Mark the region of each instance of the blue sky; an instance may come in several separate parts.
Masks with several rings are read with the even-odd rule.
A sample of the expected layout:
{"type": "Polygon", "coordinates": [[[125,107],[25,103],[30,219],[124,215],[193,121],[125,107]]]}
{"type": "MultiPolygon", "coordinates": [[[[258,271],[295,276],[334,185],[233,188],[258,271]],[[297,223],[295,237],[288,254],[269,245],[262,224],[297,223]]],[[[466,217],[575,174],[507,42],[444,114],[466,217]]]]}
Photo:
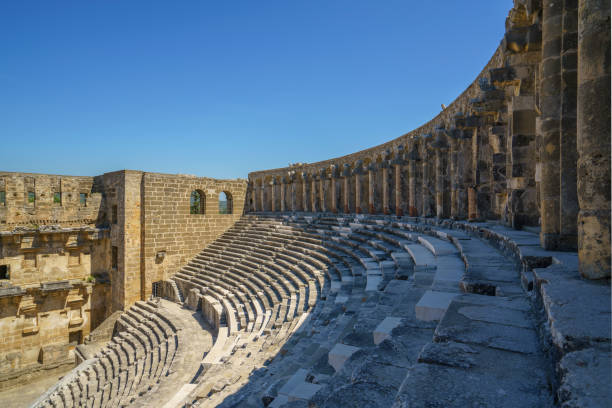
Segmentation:
{"type": "Polygon", "coordinates": [[[280,167],[295,162],[313,162],[347,154],[396,138],[432,118],[471,83],[494,52],[503,35],[505,18],[512,4],[511,0],[445,1],[369,1],[347,0],[277,1],[44,1],[0,1],[0,170],[77,175],[94,175],[121,169],[130,169],[225,178],[246,177],[249,171],[280,167]]]}

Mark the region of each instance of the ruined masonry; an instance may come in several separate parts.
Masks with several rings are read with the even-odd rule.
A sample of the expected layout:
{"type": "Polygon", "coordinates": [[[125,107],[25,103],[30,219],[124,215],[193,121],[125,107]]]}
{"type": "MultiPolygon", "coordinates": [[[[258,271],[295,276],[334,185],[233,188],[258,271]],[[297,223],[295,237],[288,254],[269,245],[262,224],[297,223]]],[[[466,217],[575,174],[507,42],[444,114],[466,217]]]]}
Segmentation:
{"type": "Polygon", "coordinates": [[[224,180],[123,170],[89,178],[0,172],[0,401],[5,401],[42,377],[56,375],[62,379],[26,404],[35,407],[395,407],[608,407],[612,398],[610,279],[610,2],[600,0],[515,0],[506,20],[506,32],[496,52],[471,85],[437,116],[417,129],[384,144],[346,156],[318,162],[250,173],[247,180],[224,180]]]}

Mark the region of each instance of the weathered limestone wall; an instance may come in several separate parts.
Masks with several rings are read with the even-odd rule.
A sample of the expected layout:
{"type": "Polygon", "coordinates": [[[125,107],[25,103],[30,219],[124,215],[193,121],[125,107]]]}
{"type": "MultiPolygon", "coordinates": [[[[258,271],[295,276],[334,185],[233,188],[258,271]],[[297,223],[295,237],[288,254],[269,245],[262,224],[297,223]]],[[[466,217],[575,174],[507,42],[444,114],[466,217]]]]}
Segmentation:
{"type": "Polygon", "coordinates": [[[94,177],[73,177],[11,173],[0,173],[0,191],[6,191],[0,206],[0,349],[0,387],[6,387],[60,365],[74,363],[74,348],[113,312],[125,309],[139,300],[145,300],[151,295],[153,283],[167,278],[233,224],[243,213],[247,182],[243,180],[224,180],[123,170],[94,177]],[[190,195],[196,189],[205,195],[205,214],[190,214],[190,195]],[[218,200],[221,191],[232,197],[232,214],[220,214],[218,200]],[[61,192],[60,203],[53,203],[55,192],[61,192]],[[28,191],[36,194],[34,202],[28,202],[28,191]],[[80,202],[80,193],[87,194],[85,203],[80,202]]]}
{"type": "Polygon", "coordinates": [[[28,225],[32,226],[49,224],[65,226],[84,225],[94,225],[98,218],[102,195],[93,177],[82,177],[20,173],[0,172],[0,230],[10,230],[17,226],[28,225]],[[85,202],[81,201],[81,194],[85,194],[85,202]],[[33,192],[33,196],[28,194],[33,192]]]}
{"type": "Polygon", "coordinates": [[[12,231],[0,231],[0,267],[8,267],[8,278],[0,280],[0,389],[24,380],[23,375],[44,375],[45,371],[63,364],[74,363],[73,350],[106,316],[109,311],[106,306],[109,289],[107,284],[109,265],[108,251],[109,243],[107,230],[90,227],[66,228],[43,227],[17,228],[12,231]]]}
{"type": "Polygon", "coordinates": [[[541,246],[552,250],[579,251],[583,276],[610,277],[610,70],[609,2],[594,0],[556,2],[551,0],[531,1],[516,0],[506,19],[506,31],[499,47],[477,78],[456,100],[425,125],[382,145],[334,159],[249,173],[248,211],[324,211],[354,213],[391,213],[430,217],[476,220],[496,219],[513,228],[541,227],[541,246]],[[281,191],[292,191],[296,196],[289,207],[281,191]],[[339,185],[338,191],[325,187],[339,185]]]}
{"type": "Polygon", "coordinates": [[[141,299],[141,268],[140,264],[141,242],[141,188],[142,172],[126,170],[116,172],[106,173],[101,177],[104,190],[104,218],[102,222],[110,227],[110,237],[111,245],[109,256],[111,263],[112,311],[122,310],[126,307],[141,299]],[[113,256],[117,257],[113,262],[113,256]]]}
{"type": "Polygon", "coordinates": [[[243,180],[219,180],[192,176],[151,173],[144,173],[142,179],[143,228],[142,237],[142,257],[143,295],[146,299],[150,294],[153,282],[167,279],[189,260],[236,222],[243,213],[247,182],[243,180]],[[195,189],[205,193],[205,214],[190,214],[190,195],[195,189]],[[232,197],[233,209],[232,214],[219,214],[219,195],[223,192],[232,197]]]}
{"type": "Polygon", "coordinates": [[[166,279],[234,223],[242,215],[245,201],[246,180],[218,180],[185,175],[174,175],[124,170],[101,175],[104,192],[104,224],[110,226],[111,258],[115,246],[117,255],[116,267],[112,267],[112,311],[123,310],[139,300],[145,300],[151,295],[153,283],[166,279]],[[190,214],[190,195],[197,190],[203,194],[205,205],[204,214],[190,214]],[[220,214],[218,201],[220,192],[225,192],[232,200],[232,214],[220,214]]]}

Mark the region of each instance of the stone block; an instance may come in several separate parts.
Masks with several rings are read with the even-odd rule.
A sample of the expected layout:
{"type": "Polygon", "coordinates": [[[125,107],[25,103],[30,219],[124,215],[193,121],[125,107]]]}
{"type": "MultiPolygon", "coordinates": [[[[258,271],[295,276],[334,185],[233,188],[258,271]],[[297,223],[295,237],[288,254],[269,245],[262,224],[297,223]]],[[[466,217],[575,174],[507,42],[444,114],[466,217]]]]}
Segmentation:
{"type": "Polygon", "coordinates": [[[277,406],[278,407],[285,403],[300,400],[309,400],[323,386],[311,383],[305,381],[308,373],[307,369],[299,369],[278,392],[278,395],[270,406],[273,407],[277,406]]]}
{"type": "Polygon", "coordinates": [[[379,344],[386,339],[390,337],[393,329],[398,326],[401,322],[402,318],[398,317],[386,317],[376,328],[373,333],[373,340],[375,345],[379,344]]]}
{"type": "Polygon", "coordinates": [[[328,362],[335,370],[337,372],[341,369],[346,361],[356,352],[360,349],[360,348],[340,343],[337,343],[328,354],[328,362]]]}
{"type": "Polygon", "coordinates": [[[40,349],[39,362],[43,364],[50,364],[63,361],[68,358],[68,346],[65,344],[52,344],[44,346],[40,349]]]}
{"type": "Polygon", "coordinates": [[[453,293],[433,291],[427,291],[419,301],[415,307],[416,318],[425,321],[436,321],[441,319],[450,303],[457,295],[457,293],[453,293]]]}

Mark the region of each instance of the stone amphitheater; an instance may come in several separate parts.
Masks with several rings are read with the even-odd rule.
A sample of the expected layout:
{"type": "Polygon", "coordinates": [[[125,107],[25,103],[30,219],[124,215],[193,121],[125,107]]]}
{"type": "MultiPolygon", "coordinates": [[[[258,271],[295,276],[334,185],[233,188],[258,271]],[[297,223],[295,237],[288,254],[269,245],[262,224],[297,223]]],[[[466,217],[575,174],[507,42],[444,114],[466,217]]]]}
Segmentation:
{"type": "Polygon", "coordinates": [[[475,81],[450,105],[423,126],[382,145],[339,158],[250,173],[248,179],[225,180],[127,170],[86,177],[0,172],[0,400],[5,407],[310,407],[608,407],[612,404],[610,248],[610,7],[608,0],[514,0],[501,44],[475,81]]]}

